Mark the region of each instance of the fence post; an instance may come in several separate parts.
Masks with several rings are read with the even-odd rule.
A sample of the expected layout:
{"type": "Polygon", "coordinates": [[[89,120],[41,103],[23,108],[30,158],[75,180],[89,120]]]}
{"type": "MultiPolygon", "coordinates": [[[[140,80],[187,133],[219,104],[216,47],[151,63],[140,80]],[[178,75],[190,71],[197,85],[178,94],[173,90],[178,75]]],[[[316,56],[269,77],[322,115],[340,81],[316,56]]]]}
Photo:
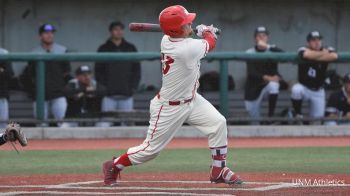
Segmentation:
{"type": "Polygon", "coordinates": [[[229,110],[228,101],[228,61],[226,60],[220,60],[220,110],[221,114],[225,116],[226,118],[228,115],[229,110]]]}
{"type": "Polygon", "coordinates": [[[45,66],[44,61],[38,61],[36,65],[36,115],[38,120],[44,120],[44,111],[45,93],[45,66]]]}

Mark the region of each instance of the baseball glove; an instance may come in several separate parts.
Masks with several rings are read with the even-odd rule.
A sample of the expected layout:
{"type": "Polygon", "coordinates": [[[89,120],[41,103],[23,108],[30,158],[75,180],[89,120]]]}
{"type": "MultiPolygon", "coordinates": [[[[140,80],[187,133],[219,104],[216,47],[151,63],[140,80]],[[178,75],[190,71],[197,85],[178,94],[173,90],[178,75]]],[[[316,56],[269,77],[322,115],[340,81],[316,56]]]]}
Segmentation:
{"type": "Polygon", "coordinates": [[[23,147],[27,145],[27,139],[25,135],[21,129],[20,125],[18,123],[12,122],[8,124],[5,131],[5,134],[7,141],[14,142],[18,141],[23,147]]]}

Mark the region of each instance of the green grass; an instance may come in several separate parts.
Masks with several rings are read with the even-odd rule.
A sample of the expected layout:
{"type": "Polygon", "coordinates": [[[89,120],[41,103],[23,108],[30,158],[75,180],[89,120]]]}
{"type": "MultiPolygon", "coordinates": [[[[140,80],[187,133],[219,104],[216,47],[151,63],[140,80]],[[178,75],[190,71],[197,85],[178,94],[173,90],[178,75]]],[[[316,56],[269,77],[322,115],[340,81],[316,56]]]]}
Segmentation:
{"type": "MultiPolygon", "coordinates": [[[[309,148],[248,148],[230,149],[229,153],[228,162],[235,171],[242,172],[294,172],[317,173],[350,173],[350,147],[311,147],[309,148]]],[[[18,155],[12,151],[0,151],[0,175],[52,174],[75,173],[97,173],[101,171],[101,163],[105,160],[115,155],[122,153],[122,151],[102,150],[77,150],[73,151],[23,151],[18,155]]],[[[154,160],[139,166],[128,168],[125,172],[182,172],[207,171],[211,161],[209,150],[203,149],[181,149],[176,150],[164,150],[159,157],[154,160]]]]}

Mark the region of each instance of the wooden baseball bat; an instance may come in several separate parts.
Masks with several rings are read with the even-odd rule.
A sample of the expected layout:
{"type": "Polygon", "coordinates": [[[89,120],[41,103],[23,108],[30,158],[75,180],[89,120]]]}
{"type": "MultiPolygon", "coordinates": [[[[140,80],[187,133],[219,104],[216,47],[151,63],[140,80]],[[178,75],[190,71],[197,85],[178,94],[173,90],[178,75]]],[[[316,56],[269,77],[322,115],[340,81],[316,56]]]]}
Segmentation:
{"type": "MultiPolygon", "coordinates": [[[[159,24],[145,23],[130,23],[129,26],[130,31],[135,32],[160,32],[162,31],[159,24]]],[[[221,30],[219,28],[219,31],[215,34],[219,35],[221,34],[221,30]]],[[[196,33],[197,33],[197,31],[196,29],[192,30],[196,33]]]]}

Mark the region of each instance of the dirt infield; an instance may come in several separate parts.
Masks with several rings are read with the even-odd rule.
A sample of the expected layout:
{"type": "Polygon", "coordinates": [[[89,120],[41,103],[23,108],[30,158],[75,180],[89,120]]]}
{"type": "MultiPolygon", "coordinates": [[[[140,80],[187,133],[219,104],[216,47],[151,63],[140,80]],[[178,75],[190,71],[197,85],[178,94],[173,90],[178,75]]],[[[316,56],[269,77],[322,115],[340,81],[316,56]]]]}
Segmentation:
{"type": "MultiPolygon", "coordinates": [[[[350,195],[350,175],[332,174],[279,173],[240,173],[241,178],[246,182],[242,185],[232,187],[224,184],[210,184],[208,180],[208,174],[195,172],[191,173],[175,173],[168,172],[164,173],[130,173],[122,174],[122,178],[117,187],[104,187],[102,184],[102,174],[73,174],[51,175],[9,176],[0,176],[0,196],[5,195],[191,195],[195,196],[214,195],[324,195],[350,195]]],[[[350,137],[307,137],[301,138],[231,138],[229,142],[231,147],[235,148],[266,147],[299,147],[332,146],[350,146],[350,137]]],[[[108,140],[31,140],[29,146],[22,150],[77,150],[100,149],[125,149],[140,143],[142,139],[110,139],[108,140]]],[[[207,144],[207,140],[203,139],[174,139],[167,148],[179,149],[180,148],[206,148],[207,144]]],[[[1,149],[12,150],[11,145],[4,145],[1,149]]]]}
{"type": "MultiPolygon", "coordinates": [[[[274,147],[320,147],[325,146],[329,147],[344,146],[350,146],[350,137],[283,137],[279,138],[275,137],[271,137],[267,138],[229,138],[229,147],[237,148],[274,147]]],[[[105,149],[123,149],[140,144],[144,139],[98,139],[94,140],[72,139],[66,140],[58,139],[56,140],[30,140],[28,147],[21,149],[24,150],[82,150],[105,149]]],[[[172,149],[201,148],[205,148],[208,146],[207,139],[200,138],[196,139],[173,139],[167,148],[172,149]]],[[[13,150],[11,145],[5,145],[0,149],[5,150],[13,150]]]]}
{"type": "Polygon", "coordinates": [[[102,175],[90,174],[86,174],[80,175],[76,174],[66,175],[46,175],[24,176],[4,176],[0,177],[0,195],[48,195],[53,194],[62,195],[60,194],[71,195],[75,194],[82,195],[109,195],[107,194],[133,195],[215,195],[220,194],[225,195],[300,195],[306,194],[309,195],[331,194],[336,195],[346,195],[350,193],[350,175],[326,175],[306,174],[288,173],[284,174],[280,173],[258,173],[260,174],[244,173],[240,174],[243,179],[250,179],[242,185],[230,186],[223,184],[209,184],[207,174],[203,173],[143,173],[141,174],[124,174],[118,186],[114,187],[104,187],[101,180],[102,175]],[[330,184],[331,180],[334,183],[330,184]]]}

